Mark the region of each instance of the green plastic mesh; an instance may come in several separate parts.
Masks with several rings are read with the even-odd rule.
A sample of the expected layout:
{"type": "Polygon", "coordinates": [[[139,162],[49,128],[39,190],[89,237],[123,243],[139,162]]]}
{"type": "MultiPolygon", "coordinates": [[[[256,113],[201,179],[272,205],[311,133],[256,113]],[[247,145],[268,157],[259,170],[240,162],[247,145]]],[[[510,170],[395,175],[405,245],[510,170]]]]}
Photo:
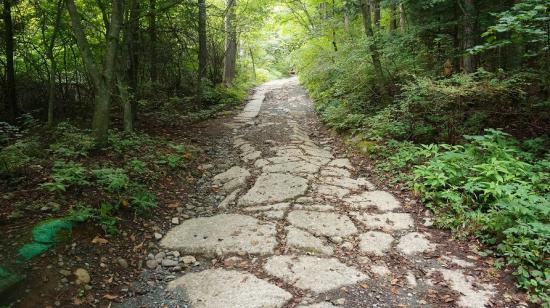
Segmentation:
{"type": "Polygon", "coordinates": [[[54,219],[39,224],[33,228],[32,232],[33,242],[26,244],[19,249],[19,255],[25,260],[29,260],[45,252],[56,244],[70,238],[73,225],[73,221],[66,219],[54,219]]]}

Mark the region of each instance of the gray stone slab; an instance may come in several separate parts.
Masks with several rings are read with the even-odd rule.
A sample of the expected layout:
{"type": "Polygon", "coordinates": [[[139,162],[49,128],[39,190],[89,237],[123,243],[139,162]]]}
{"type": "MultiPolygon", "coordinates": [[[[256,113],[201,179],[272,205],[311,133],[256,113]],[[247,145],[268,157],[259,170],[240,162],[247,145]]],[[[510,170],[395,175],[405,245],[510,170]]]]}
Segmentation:
{"type": "Polygon", "coordinates": [[[466,275],[460,271],[448,269],[437,270],[442,274],[443,278],[449,282],[450,288],[460,294],[458,304],[460,307],[477,308],[483,308],[489,306],[491,298],[495,293],[495,289],[493,285],[483,283],[475,279],[474,277],[466,275]]]}
{"type": "Polygon", "coordinates": [[[360,241],[359,246],[360,251],[364,253],[373,254],[379,256],[383,256],[386,252],[390,250],[394,239],[391,235],[383,232],[375,231],[369,231],[359,236],[360,241]]]}
{"type": "Polygon", "coordinates": [[[361,209],[376,208],[380,211],[384,212],[393,210],[401,207],[400,202],[391,194],[385,191],[367,191],[361,194],[349,196],[343,200],[349,204],[351,208],[356,209],[361,209]]]}
{"type": "Polygon", "coordinates": [[[263,174],[259,176],[254,185],[239,201],[239,205],[252,205],[270,202],[280,202],[288,200],[304,194],[307,189],[307,180],[301,177],[287,174],[273,173],[263,174]]]}
{"type": "Polygon", "coordinates": [[[327,177],[347,177],[347,178],[351,177],[351,173],[347,170],[342,168],[332,167],[326,167],[321,170],[321,175],[327,177]]]}
{"type": "Polygon", "coordinates": [[[291,226],[286,227],[287,233],[286,242],[287,246],[293,250],[297,250],[301,252],[316,254],[320,254],[333,255],[333,249],[327,245],[320,239],[307,232],[291,226]]]}
{"type": "Polygon", "coordinates": [[[397,246],[397,249],[407,255],[413,255],[433,250],[435,248],[435,244],[434,244],[428,240],[425,234],[417,232],[411,232],[401,237],[397,246]]]}
{"type": "Polygon", "coordinates": [[[160,243],[162,247],[172,250],[176,250],[181,251],[187,254],[204,254],[210,256],[232,253],[268,254],[273,252],[276,245],[276,229],[274,224],[266,222],[261,222],[255,218],[249,216],[236,214],[221,214],[217,216],[196,218],[188,220],[170,230],[163,238],[160,243]]]}
{"type": "Polygon", "coordinates": [[[337,258],[322,258],[311,256],[299,256],[283,255],[270,257],[264,266],[264,268],[269,274],[279,278],[288,283],[293,285],[298,288],[306,290],[310,290],[317,293],[321,293],[359,282],[368,279],[367,275],[358,270],[341,263],[337,258]]]}
{"type": "Polygon", "coordinates": [[[351,213],[368,228],[371,229],[380,229],[385,231],[389,231],[404,230],[412,228],[414,225],[414,221],[411,215],[407,213],[385,213],[381,214],[363,213],[357,213],[351,213]]]}
{"type": "Polygon", "coordinates": [[[345,237],[356,233],[357,229],[349,217],[340,214],[329,212],[323,212],[299,210],[294,210],[288,214],[287,220],[293,225],[306,230],[313,234],[332,237],[333,236],[338,236],[345,237]]]}
{"type": "Polygon", "coordinates": [[[353,171],[354,169],[354,168],[348,158],[339,158],[339,159],[335,159],[328,164],[328,166],[336,167],[340,168],[344,168],[353,171]]]}
{"type": "Polygon", "coordinates": [[[319,170],[319,166],[302,161],[289,161],[291,162],[278,163],[270,165],[267,165],[262,168],[263,172],[268,173],[317,173],[319,170]]]}
{"type": "Polygon", "coordinates": [[[326,185],[320,184],[322,185],[316,185],[315,189],[315,193],[322,196],[326,196],[333,197],[339,199],[343,198],[344,197],[350,193],[350,190],[348,189],[337,186],[330,185],[326,185]]]}

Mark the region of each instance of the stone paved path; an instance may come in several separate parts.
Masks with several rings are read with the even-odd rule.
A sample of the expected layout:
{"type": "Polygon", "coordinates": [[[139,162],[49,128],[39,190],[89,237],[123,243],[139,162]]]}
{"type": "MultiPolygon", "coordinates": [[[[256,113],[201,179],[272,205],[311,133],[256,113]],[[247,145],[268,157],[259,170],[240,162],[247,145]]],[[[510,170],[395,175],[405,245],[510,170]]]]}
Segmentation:
{"type": "Polygon", "coordinates": [[[233,134],[233,148],[240,156],[241,162],[212,177],[211,185],[223,199],[219,204],[219,213],[213,216],[189,219],[176,226],[163,237],[159,244],[165,249],[182,255],[218,260],[177,277],[168,284],[167,290],[183,292],[191,307],[410,307],[442,306],[486,307],[499,295],[494,285],[480,278],[478,257],[469,252],[453,252],[448,242],[435,235],[428,221],[420,221],[394,194],[378,188],[369,181],[368,174],[359,174],[348,158],[335,153],[330,139],[314,138],[308,122],[313,113],[311,103],[295,78],[272,82],[260,87],[242,113],[225,125],[233,134]]]}

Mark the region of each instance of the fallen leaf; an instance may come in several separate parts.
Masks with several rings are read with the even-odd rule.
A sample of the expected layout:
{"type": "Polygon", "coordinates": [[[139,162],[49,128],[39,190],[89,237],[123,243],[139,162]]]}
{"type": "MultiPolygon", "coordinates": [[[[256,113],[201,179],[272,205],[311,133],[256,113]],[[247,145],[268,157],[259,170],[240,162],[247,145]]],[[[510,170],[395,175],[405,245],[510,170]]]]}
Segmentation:
{"type": "Polygon", "coordinates": [[[361,287],[365,289],[368,289],[369,287],[369,285],[367,284],[361,284],[361,287]]]}
{"type": "Polygon", "coordinates": [[[94,244],[107,244],[109,241],[106,239],[99,237],[101,236],[97,236],[93,238],[91,242],[94,244]]]}
{"type": "Polygon", "coordinates": [[[82,304],[82,300],[79,298],[75,297],[73,300],[73,304],[76,305],[80,305],[82,304]]]}
{"type": "Polygon", "coordinates": [[[118,295],[116,295],[106,294],[102,297],[108,300],[114,300],[118,298],[118,295]]]}

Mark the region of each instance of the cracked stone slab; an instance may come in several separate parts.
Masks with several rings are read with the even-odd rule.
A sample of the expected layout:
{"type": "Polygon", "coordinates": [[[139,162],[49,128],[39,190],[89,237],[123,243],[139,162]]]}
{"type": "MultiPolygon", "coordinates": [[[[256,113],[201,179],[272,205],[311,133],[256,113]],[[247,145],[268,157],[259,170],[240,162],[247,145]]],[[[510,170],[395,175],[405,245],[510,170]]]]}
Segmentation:
{"type": "Polygon", "coordinates": [[[235,179],[240,179],[245,178],[245,179],[250,176],[250,172],[248,170],[238,166],[234,166],[224,172],[217,175],[213,177],[213,184],[216,185],[221,185],[235,179]]]}
{"type": "Polygon", "coordinates": [[[311,256],[299,256],[284,255],[280,256],[271,256],[263,267],[269,274],[279,278],[288,283],[293,285],[298,288],[315,292],[320,293],[352,284],[368,279],[367,275],[358,270],[341,263],[337,258],[322,258],[311,256]]]}
{"type": "Polygon", "coordinates": [[[332,160],[328,165],[328,166],[340,168],[344,168],[349,170],[353,172],[354,168],[348,158],[340,158],[338,159],[332,160]]]}
{"type": "Polygon", "coordinates": [[[300,157],[294,156],[274,156],[276,157],[267,158],[266,160],[274,164],[280,164],[292,162],[298,162],[302,160],[300,157]]]}
{"type": "Polygon", "coordinates": [[[350,194],[350,190],[341,187],[330,185],[316,185],[315,189],[315,193],[316,193],[323,196],[329,196],[334,197],[340,199],[344,197],[349,194],[350,194]]]}
{"type": "Polygon", "coordinates": [[[278,163],[271,165],[267,165],[262,168],[263,172],[268,173],[309,173],[311,174],[319,172],[319,166],[305,162],[301,161],[289,161],[291,162],[278,163]]]}
{"type": "Polygon", "coordinates": [[[391,235],[383,232],[375,231],[369,231],[359,236],[360,243],[359,244],[359,248],[361,252],[366,253],[373,254],[379,256],[383,256],[386,252],[390,250],[394,239],[391,235]]]}
{"type": "Polygon", "coordinates": [[[363,213],[365,214],[357,213],[353,213],[354,216],[360,221],[368,228],[373,229],[380,229],[386,231],[391,231],[406,230],[412,228],[414,225],[414,221],[411,215],[407,213],[387,213],[379,214],[363,213]]]}
{"type": "Polygon", "coordinates": [[[299,229],[291,226],[286,227],[287,233],[286,242],[287,246],[299,251],[307,253],[333,255],[333,249],[329,246],[324,244],[322,240],[305,231],[299,229]]]}
{"type": "Polygon", "coordinates": [[[330,185],[337,186],[352,190],[357,190],[361,188],[365,188],[371,191],[374,187],[373,184],[363,178],[355,179],[344,177],[325,177],[321,179],[322,183],[330,185]]]}
{"type": "Polygon", "coordinates": [[[327,158],[332,158],[333,156],[329,151],[315,147],[313,147],[301,145],[300,148],[302,148],[307,155],[312,156],[327,158]]]}
{"type": "Polygon", "coordinates": [[[273,253],[276,243],[276,228],[274,224],[266,222],[261,222],[257,219],[249,216],[237,214],[221,214],[215,216],[190,219],[175,227],[168,232],[163,238],[160,243],[162,247],[172,250],[177,250],[189,254],[222,255],[226,253],[237,253],[266,254],[273,253]]]}
{"type": "Polygon", "coordinates": [[[239,201],[239,205],[252,205],[270,202],[280,202],[288,200],[304,194],[307,189],[307,180],[301,177],[287,174],[273,173],[269,173],[260,175],[253,186],[239,201]]]}
{"type": "Polygon", "coordinates": [[[494,286],[490,284],[484,284],[477,281],[474,277],[463,274],[461,271],[446,269],[439,269],[444,279],[448,281],[451,289],[460,293],[458,304],[460,307],[477,308],[483,308],[489,305],[491,298],[494,294],[494,286]]]}
{"type": "Polygon", "coordinates": [[[384,212],[393,210],[401,207],[400,202],[391,194],[385,191],[367,191],[358,195],[354,195],[350,196],[343,200],[345,202],[349,204],[354,209],[366,209],[375,207],[380,211],[384,212]]]}
{"type": "Polygon", "coordinates": [[[425,234],[417,232],[411,232],[401,237],[397,246],[397,249],[407,255],[413,255],[421,253],[435,249],[435,244],[434,244],[428,240],[425,234]]]}
{"type": "Polygon", "coordinates": [[[329,212],[323,212],[300,210],[294,210],[288,214],[287,220],[293,225],[306,230],[313,234],[332,237],[335,236],[345,237],[356,233],[357,229],[349,217],[340,214],[329,212]]]}
{"type": "Polygon", "coordinates": [[[191,303],[192,307],[199,308],[240,307],[246,308],[267,307],[282,307],[293,297],[290,293],[278,287],[251,274],[233,270],[217,269],[209,269],[201,272],[189,273],[169,283],[168,288],[170,290],[180,289],[184,291],[191,303]]]}
{"type": "Polygon", "coordinates": [[[276,203],[278,204],[274,204],[262,206],[256,206],[246,207],[242,209],[245,211],[270,211],[274,210],[283,211],[289,208],[290,204],[291,203],[276,203]]]}
{"type": "Polygon", "coordinates": [[[238,188],[236,189],[224,198],[224,199],[220,204],[219,202],[218,208],[226,208],[233,204],[236,201],[237,197],[241,190],[242,189],[238,188]]]}
{"type": "Polygon", "coordinates": [[[293,208],[296,210],[304,210],[315,211],[319,211],[323,212],[324,211],[335,211],[335,207],[330,205],[318,204],[295,204],[293,208]]]}
{"type": "Polygon", "coordinates": [[[319,303],[318,303],[302,305],[297,306],[297,308],[336,308],[339,306],[336,306],[329,302],[321,302],[319,303]]]}
{"type": "Polygon", "coordinates": [[[351,173],[347,170],[342,168],[332,167],[327,167],[322,169],[320,174],[323,176],[328,177],[347,177],[347,178],[351,177],[351,173]]]}

